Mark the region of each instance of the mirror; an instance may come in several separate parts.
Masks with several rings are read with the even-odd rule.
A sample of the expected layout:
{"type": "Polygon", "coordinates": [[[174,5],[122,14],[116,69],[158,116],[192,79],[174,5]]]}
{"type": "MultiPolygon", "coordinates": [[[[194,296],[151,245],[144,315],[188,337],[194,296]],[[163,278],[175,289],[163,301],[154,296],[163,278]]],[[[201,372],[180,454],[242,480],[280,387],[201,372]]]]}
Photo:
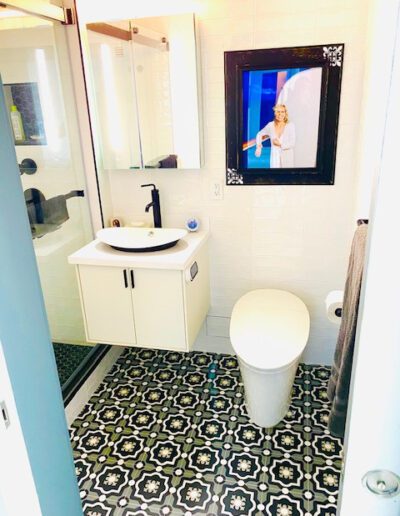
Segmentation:
{"type": "Polygon", "coordinates": [[[200,141],[196,46],[194,14],[183,14],[86,24],[86,45],[88,53],[85,65],[86,77],[92,86],[89,88],[92,124],[96,125],[94,132],[104,168],[109,169],[200,168],[200,141]]]}

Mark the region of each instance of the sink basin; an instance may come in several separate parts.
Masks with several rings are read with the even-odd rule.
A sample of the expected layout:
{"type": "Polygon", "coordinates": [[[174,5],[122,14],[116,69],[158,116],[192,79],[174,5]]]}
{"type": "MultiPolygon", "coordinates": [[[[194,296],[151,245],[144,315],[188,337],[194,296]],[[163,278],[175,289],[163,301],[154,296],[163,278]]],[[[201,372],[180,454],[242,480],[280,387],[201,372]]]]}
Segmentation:
{"type": "Polygon", "coordinates": [[[132,227],[116,228],[112,227],[99,230],[96,235],[99,240],[115,249],[127,252],[153,252],[173,247],[182,238],[188,233],[185,229],[163,228],[130,228],[132,227]]]}

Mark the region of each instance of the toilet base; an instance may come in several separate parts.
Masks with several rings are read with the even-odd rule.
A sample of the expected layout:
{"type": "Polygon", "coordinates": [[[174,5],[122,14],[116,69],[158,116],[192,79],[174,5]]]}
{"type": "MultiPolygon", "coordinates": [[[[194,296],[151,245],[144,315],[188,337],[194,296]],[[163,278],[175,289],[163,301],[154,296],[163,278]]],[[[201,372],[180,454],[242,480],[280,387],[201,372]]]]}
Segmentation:
{"type": "Polygon", "coordinates": [[[261,427],[267,428],[272,427],[279,423],[285,416],[289,408],[293,384],[300,357],[284,368],[276,370],[266,371],[260,370],[250,366],[238,357],[239,364],[244,386],[246,406],[249,417],[253,423],[261,427]]]}

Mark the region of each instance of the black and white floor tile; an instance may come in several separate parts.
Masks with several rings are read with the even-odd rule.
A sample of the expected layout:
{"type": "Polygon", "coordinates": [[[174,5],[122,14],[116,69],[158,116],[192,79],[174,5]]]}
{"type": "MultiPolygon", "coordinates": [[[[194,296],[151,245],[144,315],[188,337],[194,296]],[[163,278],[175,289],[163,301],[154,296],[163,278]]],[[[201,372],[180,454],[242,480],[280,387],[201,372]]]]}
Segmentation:
{"type": "Polygon", "coordinates": [[[221,515],[232,516],[264,515],[275,516],[335,516],[341,465],[342,442],[329,434],[326,425],[330,407],[325,392],[330,369],[322,366],[300,365],[294,385],[291,406],[284,420],[274,428],[262,429],[252,424],[246,413],[243,386],[235,357],[201,352],[182,353],[130,348],[125,351],[71,428],[71,438],[83,508],[85,516],[221,515]]]}

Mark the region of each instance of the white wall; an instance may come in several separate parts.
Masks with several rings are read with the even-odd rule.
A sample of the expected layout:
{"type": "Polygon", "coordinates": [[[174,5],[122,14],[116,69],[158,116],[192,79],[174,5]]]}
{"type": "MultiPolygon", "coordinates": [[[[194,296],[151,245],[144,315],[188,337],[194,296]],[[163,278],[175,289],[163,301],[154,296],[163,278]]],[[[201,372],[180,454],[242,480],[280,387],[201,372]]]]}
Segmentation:
{"type": "Polygon", "coordinates": [[[160,188],[164,226],[182,226],[189,216],[196,215],[211,229],[211,308],[207,323],[195,347],[211,350],[230,351],[228,336],[229,318],[235,300],[250,289],[266,287],[287,289],[300,296],[308,306],[311,316],[311,334],[304,359],[308,362],[331,363],[338,330],[325,316],[324,298],[331,289],[343,289],[352,235],[355,227],[354,204],[356,193],[355,169],[366,44],[367,13],[366,2],[362,0],[283,0],[276,2],[261,0],[202,0],[202,10],[197,14],[202,66],[205,167],[197,171],[110,172],[111,196],[114,214],[123,216],[127,222],[145,218],[144,207],[149,200],[149,193],[140,188],[140,183],[152,181],[160,188]],[[224,200],[213,200],[210,193],[213,182],[225,182],[224,76],[223,55],[224,50],[236,50],[321,44],[345,42],[345,48],[335,182],[335,186],[288,186],[224,187],[224,200]]]}
{"type": "Polygon", "coordinates": [[[365,49],[366,10],[364,1],[316,1],[298,2],[288,0],[273,4],[262,0],[203,0],[203,11],[198,14],[202,64],[204,118],[205,168],[196,172],[149,172],[132,174],[121,171],[109,173],[114,211],[128,220],[142,218],[147,196],[138,186],[149,178],[160,186],[164,224],[181,226],[191,214],[198,215],[205,224],[209,222],[211,233],[211,282],[212,304],[208,321],[208,338],[205,330],[197,346],[229,350],[227,336],[228,320],[233,304],[240,295],[252,288],[271,287],[288,289],[298,295],[306,302],[311,314],[311,333],[305,357],[306,362],[331,363],[338,328],[325,319],[324,299],[329,290],[343,288],[351,239],[354,227],[353,208],[355,193],[355,144],[358,136],[364,61],[361,57],[365,49]],[[211,200],[210,191],[213,181],[224,181],[225,168],[223,51],[344,42],[345,50],[335,186],[287,186],[225,187],[224,200],[211,200]]]}

